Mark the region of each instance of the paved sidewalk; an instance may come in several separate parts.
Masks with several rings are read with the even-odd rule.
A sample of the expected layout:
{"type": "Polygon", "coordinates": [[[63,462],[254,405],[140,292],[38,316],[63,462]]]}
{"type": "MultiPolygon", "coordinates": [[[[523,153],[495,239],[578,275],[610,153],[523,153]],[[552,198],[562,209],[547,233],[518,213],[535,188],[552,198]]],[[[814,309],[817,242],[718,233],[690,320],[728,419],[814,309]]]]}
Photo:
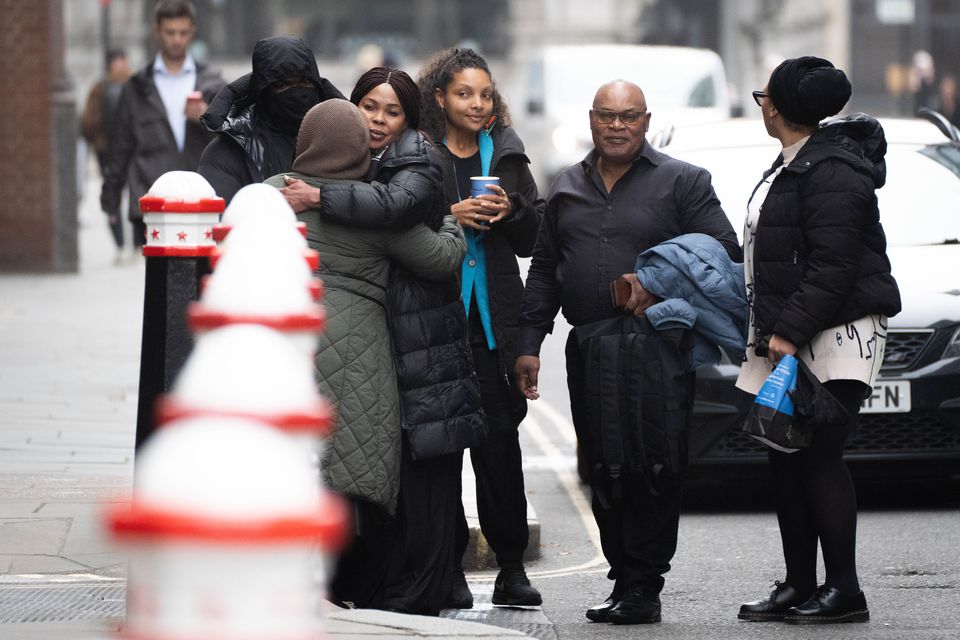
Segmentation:
{"type": "MultiPolygon", "coordinates": [[[[144,276],[143,258],[129,255],[118,266],[103,215],[95,208],[99,182],[90,179],[80,218],[80,273],[64,275],[0,275],[0,577],[0,638],[110,638],[122,618],[125,559],[101,528],[103,507],[127,499],[132,481],[144,276]],[[85,588],[96,604],[87,610],[71,598],[85,588]],[[22,602],[20,611],[12,611],[10,602],[22,602]]],[[[527,637],[521,633],[474,622],[367,611],[330,610],[328,636],[392,638],[506,638],[527,637]]],[[[470,552],[474,570],[489,564],[490,556],[482,540],[470,552]]],[[[476,535],[475,505],[465,491],[465,507],[476,535]]],[[[531,548],[537,549],[540,531],[531,511],[531,548]]],[[[494,574],[488,571],[470,578],[488,582],[494,574]]]]}

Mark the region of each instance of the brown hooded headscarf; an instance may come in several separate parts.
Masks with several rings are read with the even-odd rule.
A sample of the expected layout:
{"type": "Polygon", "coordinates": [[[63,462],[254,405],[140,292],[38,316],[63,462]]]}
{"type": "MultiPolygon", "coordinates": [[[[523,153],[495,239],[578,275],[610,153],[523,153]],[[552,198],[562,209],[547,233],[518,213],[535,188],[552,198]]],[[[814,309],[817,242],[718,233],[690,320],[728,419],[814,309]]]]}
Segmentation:
{"type": "Polygon", "coordinates": [[[348,101],[341,99],[329,99],[314,106],[307,113],[302,122],[297,140],[293,170],[312,177],[334,179],[359,180],[364,178],[370,165],[369,136],[367,123],[357,107],[348,101]]]}

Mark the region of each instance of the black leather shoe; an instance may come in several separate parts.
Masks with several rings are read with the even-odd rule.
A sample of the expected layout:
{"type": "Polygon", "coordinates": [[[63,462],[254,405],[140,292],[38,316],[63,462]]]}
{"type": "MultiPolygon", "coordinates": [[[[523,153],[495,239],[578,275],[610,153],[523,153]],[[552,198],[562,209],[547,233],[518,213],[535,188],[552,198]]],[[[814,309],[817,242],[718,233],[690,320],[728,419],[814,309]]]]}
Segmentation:
{"type": "Polygon", "coordinates": [[[449,608],[460,609],[472,609],[474,602],[473,596],[467,584],[463,570],[458,568],[454,571],[449,604],[449,608]]]}
{"type": "Polygon", "coordinates": [[[495,581],[491,604],[505,606],[537,606],[542,604],[542,597],[538,590],[532,586],[526,575],[522,564],[502,565],[495,581]]]}
{"type": "Polygon", "coordinates": [[[822,586],[804,603],[789,608],[783,617],[784,622],[790,624],[821,624],[869,621],[869,613],[865,597],[862,591],[855,594],[847,595],[843,594],[833,587],[822,586]]]}
{"type": "Polygon", "coordinates": [[[738,615],[738,619],[750,621],[779,621],[783,619],[785,613],[790,607],[801,604],[808,599],[810,595],[798,593],[793,587],[779,581],[775,581],[773,590],[768,598],[747,603],[741,605],[738,615]]]}
{"type": "Polygon", "coordinates": [[[609,610],[619,602],[619,598],[612,593],[609,597],[600,604],[588,609],[585,614],[588,619],[594,622],[604,623],[609,621],[607,614],[608,614],[609,610]]]}
{"type": "Polygon", "coordinates": [[[661,619],[661,602],[658,593],[638,585],[628,589],[620,601],[607,610],[606,616],[608,621],[614,624],[646,624],[659,623],[661,619]]]}

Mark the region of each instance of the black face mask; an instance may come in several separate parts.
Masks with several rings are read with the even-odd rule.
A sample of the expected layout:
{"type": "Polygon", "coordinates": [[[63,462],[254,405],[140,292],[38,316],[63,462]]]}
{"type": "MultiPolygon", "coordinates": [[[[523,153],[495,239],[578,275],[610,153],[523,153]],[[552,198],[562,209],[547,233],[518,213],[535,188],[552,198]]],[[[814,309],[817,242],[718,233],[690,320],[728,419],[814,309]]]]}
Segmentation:
{"type": "Polygon", "coordinates": [[[303,119],[308,110],[320,101],[320,93],[317,87],[295,86],[276,94],[264,94],[260,100],[261,116],[265,116],[268,121],[277,129],[284,133],[291,135],[296,135],[303,119]]]}

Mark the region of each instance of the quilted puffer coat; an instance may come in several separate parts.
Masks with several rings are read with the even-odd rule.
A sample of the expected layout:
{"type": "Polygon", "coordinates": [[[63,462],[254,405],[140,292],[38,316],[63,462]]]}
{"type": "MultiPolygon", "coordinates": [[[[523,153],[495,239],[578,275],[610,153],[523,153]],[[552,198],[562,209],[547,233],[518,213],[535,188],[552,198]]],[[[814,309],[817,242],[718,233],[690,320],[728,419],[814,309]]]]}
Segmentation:
{"type": "Polygon", "coordinates": [[[900,295],[886,253],[886,239],[880,220],[875,190],[885,184],[885,137],[879,122],[863,113],[830,120],[815,131],[794,160],[776,177],[762,205],[754,251],[754,315],[758,336],[780,335],[799,347],[806,344],[821,330],[874,313],[894,317],[901,309],[900,295]]]}
{"type": "MultiPolygon", "coordinates": [[[[315,363],[320,392],[337,407],[336,430],[328,442],[321,465],[328,488],[376,504],[392,515],[395,511],[399,486],[401,427],[397,379],[386,314],[386,288],[392,259],[421,278],[446,282],[459,267],[467,248],[460,228],[449,215],[436,233],[422,224],[403,230],[348,227],[328,220],[316,210],[308,210],[297,215],[307,226],[309,245],[320,253],[321,264],[316,274],[324,280],[327,323],[319,341],[315,363]]],[[[288,174],[320,189],[335,182],[320,180],[292,172],[288,174]]],[[[282,176],[275,176],[265,181],[275,187],[283,186],[282,176]]]]}

